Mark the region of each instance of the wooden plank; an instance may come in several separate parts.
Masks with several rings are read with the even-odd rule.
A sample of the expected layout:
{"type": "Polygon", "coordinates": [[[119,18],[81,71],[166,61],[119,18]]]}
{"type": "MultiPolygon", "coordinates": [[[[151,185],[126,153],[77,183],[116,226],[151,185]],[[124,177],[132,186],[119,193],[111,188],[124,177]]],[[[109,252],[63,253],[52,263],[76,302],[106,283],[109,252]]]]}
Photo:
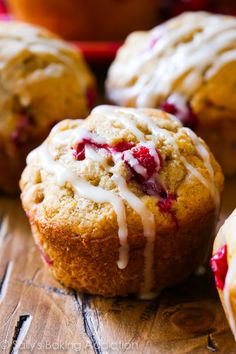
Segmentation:
{"type": "MultiPolygon", "coordinates": [[[[1,228],[0,233],[0,353],[10,353],[20,349],[22,353],[32,352],[37,353],[66,353],[80,352],[85,353],[159,353],[164,354],[181,353],[209,353],[219,351],[223,353],[236,353],[236,347],[221,306],[210,273],[200,276],[193,276],[185,283],[163,292],[159,298],[152,301],[140,301],[132,297],[127,298],[105,299],[100,297],[78,294],[63,288],[53,279],[48,269],[43,265],[32,239],[26,218],[21,208],[19,200],[1,197],[0,202],[1,228]]],[[[224,201],[220,224],[234,208],[236,197],[236,181],[231,180],[226,184],[224,201]]]]}
{"type": "Polygon", "coordinates": [[[0,342],[3,347],[5,343],[7,348],[4,352],[9,352],[12,348],[14,336],[17,340],[17,333],[24,323],[22,316],[28,316],[32,319],[22,347],[26,349],[35,346],[35,352],[39,351],[43,352],[50,348],[50,345],[65,347],[78,342],[82,346],[88,348],[88,353],[93,351],[89,340],[84,334],[83,318],[81,315],[81,309],[75,298],[75,294],[64,289],[53,279],[47,269],[43,265],[37,250],[34,245],[26,219],[22,211],[18,201],[2,199],[0,206],[4,212],[1,234],[0,265],[0,279],[3,279],[2,290],[4,298],[0,304],[0,342]],[[9,282],[4,275],[8,272],[10,267],[9,282]]]}

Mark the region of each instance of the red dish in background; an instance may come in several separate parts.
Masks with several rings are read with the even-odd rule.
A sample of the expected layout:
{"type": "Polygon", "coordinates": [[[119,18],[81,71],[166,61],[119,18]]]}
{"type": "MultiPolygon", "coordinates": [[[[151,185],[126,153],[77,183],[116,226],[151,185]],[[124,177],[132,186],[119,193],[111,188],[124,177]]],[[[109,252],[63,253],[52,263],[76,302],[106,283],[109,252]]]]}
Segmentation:
{"type": "Polygon", "coordinates": [[[87,61],[92,63],[96,61],[97,62],[102,62],[106,61],[108,62],[112,61],[115,57],[117,51],[122,44],[123,43],[122,41],[118,41],[110,42],[109,41],[103,42],[99,42],[73,41],[72,43],[73,45],[81,50],[84,56],[87,61]]]}

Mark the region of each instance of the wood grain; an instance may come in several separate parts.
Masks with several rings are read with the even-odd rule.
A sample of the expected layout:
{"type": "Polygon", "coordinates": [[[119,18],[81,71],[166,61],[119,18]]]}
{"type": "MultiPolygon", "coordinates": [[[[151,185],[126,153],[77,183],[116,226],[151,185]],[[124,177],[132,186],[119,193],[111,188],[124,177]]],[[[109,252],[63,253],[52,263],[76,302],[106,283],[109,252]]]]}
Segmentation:
{"type": "MultiPolygon", "coordinates": [[[[21,208],[20,201],[16,199],[0,198],[0,220],[1,224],[0,237],[0,353],[27,353],[31,352],[36,353],[95,353],[99,354],[112,353],[143,353],[148,354],[159,353],[163,354],[204,353],[218,352],[223,353],[236,353],[236,346],[230,331],[215,289],[210,272],[202,276],[193,276],[185,283],[163,292],[159,298],[151,301],[141,301],[131,297],[124,299],[105,299],[98,297],[80,294],[64,289],[53,279],[49,271],[43,264],[31,236],[27,220],[21,208]]],[[[236,197],[236,181],[227,181],[220,224],[234,208],[236,197]]]]}

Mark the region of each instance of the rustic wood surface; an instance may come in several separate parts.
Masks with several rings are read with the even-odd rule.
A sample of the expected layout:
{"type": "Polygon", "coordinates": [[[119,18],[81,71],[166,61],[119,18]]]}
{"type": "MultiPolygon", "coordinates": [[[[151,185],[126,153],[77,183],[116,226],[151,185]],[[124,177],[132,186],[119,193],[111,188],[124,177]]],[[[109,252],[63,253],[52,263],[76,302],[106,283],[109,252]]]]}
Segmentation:
{"type": "MultiPolygon", "coordinates": [[[[236,353],[236,346],[227,323],[210,275],[192,276],[187,283],[180,285],[175,288],[164,291],[158,299],[151,301],[139,301],[134,298],[120,299],[122,298],[110,299],[78,294],[63,288],[53,279],[48,269],[43,265],[38,252],[34,245],[26,218],[17,199],[0,198],[1,227],[0,234],[0,353],[30,353],[66,353],[158,353],[209,353],[213,352],[230,353],[236,353]]],[[[221,222],[234,209],[236,197],[236,182],[228,181],[226,185],[221,222]]]]}

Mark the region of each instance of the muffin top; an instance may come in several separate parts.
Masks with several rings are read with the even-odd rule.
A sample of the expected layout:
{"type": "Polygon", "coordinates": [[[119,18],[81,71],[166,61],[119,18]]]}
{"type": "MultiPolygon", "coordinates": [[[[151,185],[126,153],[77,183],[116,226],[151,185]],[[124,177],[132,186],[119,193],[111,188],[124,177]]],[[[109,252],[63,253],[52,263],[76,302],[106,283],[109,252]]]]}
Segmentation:
{"type": "MultiPolygon", "coordinates": [[[[67,91],[68,81],[71,81],[71,96],[76,98],[80,103],[80,109],[77,107],[77,114],[86,115],[88,111],[88,101],[86,96],[88,88],[94,86],[94,79],[82,57],[79,51],[46,30],[23,23],[11,21],[11,22],[0,22],[0,73],[1,77],[0,94],[0,112],[1,116],[0,127],[1,135],[8,136],[11,132],[20,116],[24,116],[26,110],[28,115],[34,116],[34,123],[38,126],[48,126],[48,121],[52,120],[57,121],[61,117],[60,112],[57,112],[57,103],[62,111],[69,111],[69,109],[64,108],[65,104],[64,100],[70,101],[67,93],[62,92],[63,82],[67,91]],[[58,98],[64,103],[56,102],[58,98]]],[[[71,106],[76,106],[72,101],[71,106]]]]}
{"type": "MultiPolygon", "coordinates": [[[[45,29],[20,22],[10,21],[12,22],[1,22],[0,27],[0,46],[1,50],[0,55],[0,68],[7,76],[8,72],[8,69],[12,69],[12,66],[19,64],[19,60],[26,66],[21,68],[24,72],[30,74],[33,68],[30,65],[33,57],[37,56],[39,65],[38,69],[45,67],[47,60],[50,60],[54,65],[58,65],[58,71],[63,70],[63,66],[74,69],[76,64],[80,63],[82,71],[84,67],[83,57],[80,52],[55,35],[45,29]],[[44,62],[43,59],[43,55],[47,55],[44,59],[44,62]]],[[[86,75],[77,77],[82,87],[86,87],[87,80],[91,80],[90,75],[85,72],[86,75]]],[[[47,72],[38,72],[39,79],[41,75],[46,75],[50,76],[53,72],[52,68],[47,67],[47,72]]],[[[18,78],[14,72],[12,74],[15,80],[18,78]]],[[[15,82],[16,86],[18,83],[16,80],[15,82]]],[[[74,74],[77,75],[77,70],[74,74]]]]}
{"type": "Polygon", "coordinates": [[[183,127],[175,117],[159,110],[123,108],[112,106],[97,106],[86,120],[66,120],[57,124],[52,130],[49,136],[41,146],[29,154],[26,167],[21,180],[22,200],[29,217],[40,220],[43,224],[60,225],[70,230],[72,235],[94,239],[119,236],[120,245],[118,267],[125,268],[128,264],[130,244],[140,244],[144,236],[147,240],[145,252],[146,266],[146,289],[150,288],[153,262],[153,246],[156,234],[168,230],[175,230],[185,223],[208,212],[217,213],[223,184],[223,176],[220,168],[205,143],[190,130],[183,127]]]}
{"type": "MultiPolygon", "coordinates": [[[[177,106],[186,109],[184,103],[189,101],[197,93],[198,89],[214,78],[231,64],[235,68],[236,54],[236,18],[230,16],[216,15],[205,12],[186,12],[147,32],[135,32],[129,35],[123,47],[119,50],[116,58],[109,71],[106,85],[108,97],[117,104],[139,107],[159,107],[167,98],[170,104],[177,103],[177,106]]],[[[214,96],[218,106],[231,108],[235,110],[236,92],[232,89],[230,94],[222,88],[235,82],[235,74],[232,69],[227,81],[221,79],[221,86],[217,80],[217,87],[214,87],[214,96]]]]}

